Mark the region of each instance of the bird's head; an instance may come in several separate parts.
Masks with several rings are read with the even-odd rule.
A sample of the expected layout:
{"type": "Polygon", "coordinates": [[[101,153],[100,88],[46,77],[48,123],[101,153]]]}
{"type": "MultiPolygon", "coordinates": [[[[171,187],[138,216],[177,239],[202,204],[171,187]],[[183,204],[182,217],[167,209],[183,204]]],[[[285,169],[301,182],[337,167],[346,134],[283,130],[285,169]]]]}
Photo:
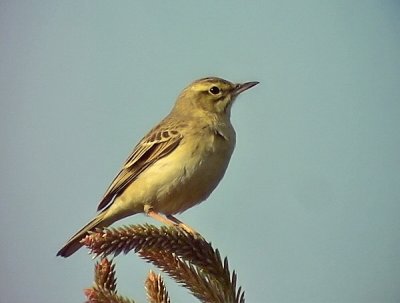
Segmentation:
{"type": "Polygon", "coordinates": [[[188,111],[192,112],[200,110],[219,115],[229,115],[233,103],[237,96],[244,91],[258,84],[260,82],[248,82],[240,84],[236,84],[220,78],[214,77],[207,77],[195,81],[185,88],[180,95],[177,100],[175,107],[182,111],[188,111]]]}

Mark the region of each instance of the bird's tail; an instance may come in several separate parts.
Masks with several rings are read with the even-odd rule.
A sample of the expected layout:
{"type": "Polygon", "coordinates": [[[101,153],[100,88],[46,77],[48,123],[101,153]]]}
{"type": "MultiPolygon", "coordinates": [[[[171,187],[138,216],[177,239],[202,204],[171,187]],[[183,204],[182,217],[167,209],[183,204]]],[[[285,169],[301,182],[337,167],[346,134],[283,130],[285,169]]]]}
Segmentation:
{"type": "Polygon", "coordinates": [[[87,232],[92,231],[96,228],[104,227],[109,225],[110,223],[105,220],[104,221],[105,213],[106,212],[102,212],[86,225],[81,229],[73,236],[71,238],[65,245],[65,246],[58,251],[57,256],[68,257],[74,253],[84,245],[79,242],[89,233],[87,232]]]}

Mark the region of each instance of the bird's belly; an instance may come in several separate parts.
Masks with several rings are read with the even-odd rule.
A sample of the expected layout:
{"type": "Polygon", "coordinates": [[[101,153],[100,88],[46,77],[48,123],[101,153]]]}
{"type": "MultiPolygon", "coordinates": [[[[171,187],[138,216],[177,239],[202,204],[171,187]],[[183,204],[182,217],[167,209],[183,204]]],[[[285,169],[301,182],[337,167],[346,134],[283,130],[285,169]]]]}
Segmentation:
{"type": "Polygon", "coordinates": [[[173,214],[182,212],[206,199],[216,187],[226,171],[233,149],[230,142],[217,138],[222,141],[210,145],[198,144],[198,146],[187,146],[183,145],[179,147],[173,152],[173,156],[168,156],[160,160],[148,169],[148,174],[153,176],[152,180],[149,179],[149,188],[153,190],[152,199],[147,202],[157,211],[166,214],[173,214]]]}
{"type": "Polygon", "coordinates": [[[229,139],[218,136],[206,136],[195,141],[189,140],[183,142],[172,152],[168,155],[158,160],[141,173],[116,199],[109,209],[110,216],[116,214],[121,218],[139,212],[144,212],[146,206],[150,206],[156,211],[165,214],[174,214],[182,212],[206,199],[215,188],[223,177],[230,160],[235,144],[235,139],[234,134],[229,139]]]}

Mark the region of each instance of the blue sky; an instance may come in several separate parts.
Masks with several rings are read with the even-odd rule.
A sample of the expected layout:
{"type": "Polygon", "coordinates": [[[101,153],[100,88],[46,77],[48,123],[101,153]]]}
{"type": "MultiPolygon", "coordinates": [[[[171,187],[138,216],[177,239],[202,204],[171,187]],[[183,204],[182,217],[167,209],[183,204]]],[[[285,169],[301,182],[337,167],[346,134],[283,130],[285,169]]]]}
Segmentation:
{"type": "MultiPolygon", "coordinates": [[[[219,76],[235,82],[260,81],[259,85],[238,98],[231,116],[237,133],[237,145],[225,178],[208,200],[178,217],[199,231],[228,257],[246,293],[247,302],[352,302],[398,302],[400,298],[400,118],[400,4],[396,1],[310,1],[38,1],[3,1],[0,5],[0,112],[1,168],[0,198],[1,241],[0,300],[6,302],[80,302],[84,300],[82,289],[92,284],[94,262],[84,249],[69,259],[56,258],[55,254],[68,238],[94,215],[100,197],[137,141],[169,111],[180,90],[193,80],[206,76],[219,76]]],[[[119,292],[144,303],[143,280],[151,267],[134,255],[117,257],[119,292]]],[[[170,279],[166,281],[174,303],[196,301],[170,279]]],[[[155,223],[143,215],[136,215],[119,224],[155,223]]]]}

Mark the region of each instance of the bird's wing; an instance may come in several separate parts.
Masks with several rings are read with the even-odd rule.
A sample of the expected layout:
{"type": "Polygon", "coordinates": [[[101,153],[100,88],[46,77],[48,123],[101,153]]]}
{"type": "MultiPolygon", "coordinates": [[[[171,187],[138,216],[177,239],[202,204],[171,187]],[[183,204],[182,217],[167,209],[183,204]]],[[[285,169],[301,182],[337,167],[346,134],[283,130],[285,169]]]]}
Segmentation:
{"type": "Polygon", "coordinates": [[[181,133],[174,127],[169,129],[167,128],[157,127],[151,131],[148,136],[144,137],[134,149],[133,151],[126,161],[122,168],[109,187],[103,197],[98,206],[98,211],[103,209],[112,204],[116,196],[118,195],[148,167],[155,162],[169,154],[178,146],[182,138],[181,133]]]}

